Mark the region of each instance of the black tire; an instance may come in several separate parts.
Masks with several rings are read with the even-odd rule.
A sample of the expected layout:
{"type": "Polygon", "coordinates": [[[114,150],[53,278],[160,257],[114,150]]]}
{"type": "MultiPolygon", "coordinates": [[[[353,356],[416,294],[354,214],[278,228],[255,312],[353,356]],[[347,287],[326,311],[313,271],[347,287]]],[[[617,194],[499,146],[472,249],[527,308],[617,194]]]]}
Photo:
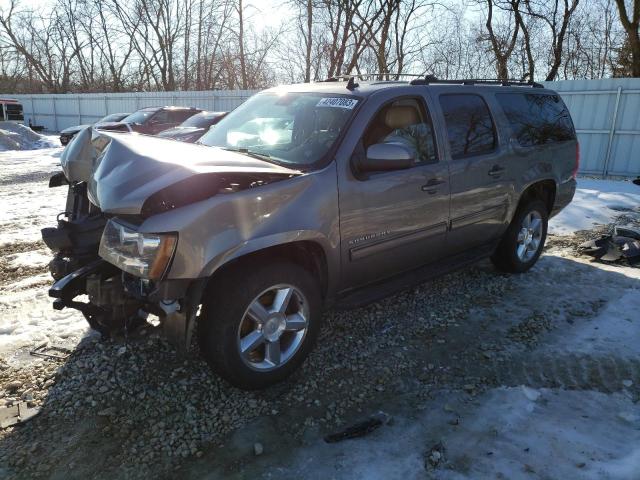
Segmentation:
{"type": "Polygon", "coordinates": [[[542,252],[547,235],[548,223],[548,212],[547,207],[544,202],[538,199],[531,199],[521,204],[518,208],[507,230],[503,236],[500,243],[491,258],[492,262],[499,270],[510,273],[523,273],[527,271],[535,264],[542,252]],[[525,262],[517,255],[518,237],[524,219],[532,212],[537,212],[542,221],[542,234],[536,253],[529,259],[525,262]]]}
{"type": "MultiPolygon", "coordinates": [[[[319,284],[307,270],[286,260],[262,263],[249,260],[232,267],[210,282],[205,294],[199,326],[199,340],[201,352],[213,371],[237,387],[248,390],[262,389],[279,382],[291,375],[303,362],[315,344],[320,328],[322,304],[319,284]],[[279,285],[290,285],[301,293],[308,312],[307,325],[306,330],[299,345],[290,358],[279,366],[269,370],[257,370],[246,363],[241,354],[238,340],[242,323],[247,321],[246,313],[250,304],[266,290],[279,285]]],[[[266,343],[262,348],[266,349],[266,343]]]]}

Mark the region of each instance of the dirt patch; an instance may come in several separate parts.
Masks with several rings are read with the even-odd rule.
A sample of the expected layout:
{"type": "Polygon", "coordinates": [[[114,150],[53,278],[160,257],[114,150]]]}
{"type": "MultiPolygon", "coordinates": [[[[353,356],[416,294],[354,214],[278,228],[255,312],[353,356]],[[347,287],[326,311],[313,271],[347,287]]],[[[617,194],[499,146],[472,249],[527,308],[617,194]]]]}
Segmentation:
{"type": "Polygon", "coordinates": [[[0,285],[4,285],[37,275],[48,272],[48,265],[21,265],[11,261],[11,256],[17,254],[37,251],[41,250],[47,253],[50,253],[42,241],[36,242],[19,242],[0,246],[0,285]]]}
{"type": "Polygon", "coordinates": [[[551,320],[542,312],[534,312],[534,313],[508,330],[508,337],[513,340],[523,343],[530,346],[536,344],[540,335],[545,332],[551,329],[551,320]]]}

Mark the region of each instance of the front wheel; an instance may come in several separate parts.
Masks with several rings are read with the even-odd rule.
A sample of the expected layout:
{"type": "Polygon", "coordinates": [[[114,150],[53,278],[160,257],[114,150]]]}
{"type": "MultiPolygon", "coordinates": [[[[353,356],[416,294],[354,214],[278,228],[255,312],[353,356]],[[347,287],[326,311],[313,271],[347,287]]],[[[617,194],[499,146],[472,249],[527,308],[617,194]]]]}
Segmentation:
{"type": "Polygon", "coordinates": [[[545,203],[539,200],[530,200],[519,207],[511,223],[491,259],[495,266],[502,271],[513,273],[522,273],[527,271],[535,264],[542,252],[546,238],[548,225],[548,213],[545,203]]]}
{"type": "Polygon", "coordinates": [[[321,297],[318,283],[308,271],[295,264],[276,262],[257,266],[246,262],[237,266],[222,278],[213,280],[203,305],[199,339],[203,355],[213,370],[237,387],[250,390],[263,388],[283,380],[300,366],[312,348],[319,333],[321,313],[321,297]]]}

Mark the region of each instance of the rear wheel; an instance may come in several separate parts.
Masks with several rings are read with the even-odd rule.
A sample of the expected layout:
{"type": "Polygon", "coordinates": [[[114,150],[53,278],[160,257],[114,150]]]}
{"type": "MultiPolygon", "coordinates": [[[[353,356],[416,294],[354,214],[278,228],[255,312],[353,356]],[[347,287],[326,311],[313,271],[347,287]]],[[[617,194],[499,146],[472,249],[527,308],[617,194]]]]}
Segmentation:
{"type": "Polygon", "coordinates": [[[203,306],[199,337],[202,353],[212,369],[235,386],[250,390],[263,388],[283,380],[300,366],[312,348],[319,332],[321,312],[321,298],[318,284],[309,272],[295,264],[278,262],[258,266],[247,263],[240,264],[222,279],[215,279],[211,284],[203,306]]]}
{"type": "Polygon", "coordinates": [[[494,265],[501,270],[513,273],[522,273],[527,271],[535,264],[542,252],[546,238],[548,225],[548,213],[545,203],[535,198],[524,203],[519,207],[492,258],[494,265]]]}

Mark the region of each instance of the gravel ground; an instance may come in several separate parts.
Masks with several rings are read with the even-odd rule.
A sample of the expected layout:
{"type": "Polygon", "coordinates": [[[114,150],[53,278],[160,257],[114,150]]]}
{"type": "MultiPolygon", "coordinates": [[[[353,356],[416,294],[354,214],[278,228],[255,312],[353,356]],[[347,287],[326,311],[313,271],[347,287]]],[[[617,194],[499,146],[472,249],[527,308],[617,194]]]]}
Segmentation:
{"type": "MultiPolygon", "coordinates": [[[[280,417],[284,411],[288,419],[287,433],[297,438],[309,427],[335,428],[343,424],[345,415],[356,411],[372,397],[389,392],[408,391],[419,385],[456,384],[476,389],[482,379],[472,375],[462,376],[459,368],[431,364],[419,369],[420,359],[410,353],[429,344],[444,345],[437,335],[466,317],[472,305],[484,298],[498,296],[508,287],[508,279],[488,270],[472,269],[445,278],[363,309],[327,314],[318,347],[299,373],[286,383],[263,393],[247,393],[228,386],[212,375],[194,351],[188,360],[178,357],[164,341],[150,329],[132,339],[103,342],[93,338],[84,342],[63,365],[56,362],[36,362],[33,367],[5,367],[0,376],[7,403],[26,398],[43,409],[40,416],[23,427],[5,431],[0,453],[0,460],[25,475],[36,476],[69,461],[68,455],[58,455],[66,442],[59,428],[89,421],[93,430],[118,447],[112,456],[101,458],[100,470],[107,476],[110,470],[119,477],[123,463],[129,476],[145,477],[153,471],[167,471],[178,466],[184,457],[203,455],[202,448],[222,441],[224,435],[260,416],[280,417]],[[32,450],[35,441],[38,455],[32,450]]],[[[87,475],[96,469],[95,459],[87,466],[80,458],[75,462],[79,475],[85,465],[87,475]]]]}
{"type": "MultiPolygon", "coordinates": [[[[195,348],[187,358],[179,357],[151,326],[128,338],[103,341],[94,336],[85,338],[65,361],[39,359],[0,364],[0,401],[7,406],[21,400],[42,408],[39,416],[22,425],[0,431],[0,476],[4,478],[87,478],[99,474],[100,478],[172,478],[179,470],[184,477],[199,478],[204,466],[220,468],[221,475],[243,475],[254,466],[251,459],[257,453],[272,452],[278,442],[288,442],[298,448],[380,408],[393,410],[403,403],[421,410],[445,391],[470,401],[496,386],[527,384],[546,387],[569,384],[576,388],[619,392],[623,379],[640,385],[640,364],[613,356],[609,365],[588,355],[574,356],[551,355],[532,361],[530,352],[555,332],[598,314],[617,288],[635,285],[630,279],[618,279],[605,291],[577,300],[570,294],[551,295],[558,286],[572,281],[587,288],[594,267],[574,261],[573,253],[580,242],[594,234],[585,232],[572,237],[551,237],[540,266],[524,276],[500,275],[486,262],[475,267],[454,273],[364,308],[326,314],[318,345],[301,370],[285,383],[263,392],[243,393],[210,374],[195,348]],[[546,301],[522,294],[531,287],[548,293],[546,301]]],[[[426,471],[437,471],[438,463],[425,462],[426,471]]]]}

